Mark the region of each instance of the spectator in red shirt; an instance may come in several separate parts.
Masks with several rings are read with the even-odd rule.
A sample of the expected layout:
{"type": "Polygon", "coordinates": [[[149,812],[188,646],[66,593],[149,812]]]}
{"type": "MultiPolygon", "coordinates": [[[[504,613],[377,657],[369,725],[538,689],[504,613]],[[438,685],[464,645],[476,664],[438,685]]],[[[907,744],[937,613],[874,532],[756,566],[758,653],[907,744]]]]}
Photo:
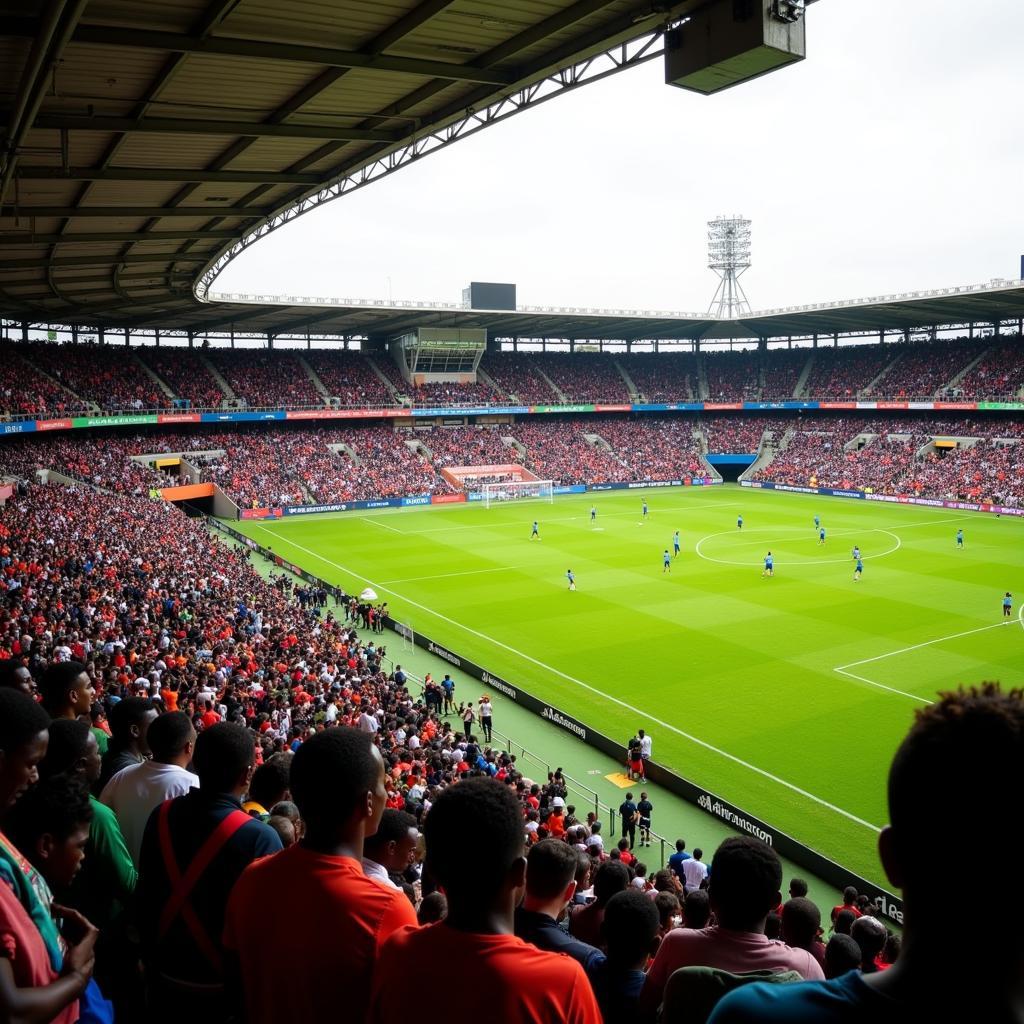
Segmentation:
{"type": "Polygon", "coordinates": [[[843,896],[843,903],[833,908],[831,912],[831,920],[835,922],[837,915],[842,911],[846,910],[852,912],[855,918],[860,918],[861,912],[857,906],[858,890],[853,886],[848,886],[844,889],[843,896]]]}
{"type": "Polygon", "coordinates": [[[220,714],[214,711],[212,702],[207,702],[205,706],[205,710],[200,717],[204,729],[208,729],[220,722],[221,718],[220,714]]]}
{"type": "Polygon", "coordinates": [[[290,787],[308,831],[301,842],[249,866],[232,890],[226,915],[224,941],[237,963],[233,1001],[248,1024],[310,1024],[337,1018],[339,992],[344,993],[344,1016],[354,1021],[364,1021],[375,967],[384,941],[402,925],[416,926],[416,912],[402,891],[365,876],[361,863],[365,838],[377,831],[386,798],[383,759],[367,733],[339,726],[312,737],[300,746],[291,766],[290,787]],[[282,965],[286,965],[288,984],[282,983],[282,965]]]}
{"type": "Polygon", "coordinates": [[[426,869],[445,891],[450,909],[444,921],[422,929],[402,929],[385,944],[375,975],[370,1020],[378,1024],[404,1024],[409,1018],[412,994],[429,991],[441,977],[455,979],[461,1007],[493,1007],[503,1024],[601,1024],[601,1014],[582,967],[572,958],[539,950],[513,935],[514,911],[524,892],[526,868],[521,805],[510,788],[489,778],[470,778],[442,791],[425,820],[426,869]]]}

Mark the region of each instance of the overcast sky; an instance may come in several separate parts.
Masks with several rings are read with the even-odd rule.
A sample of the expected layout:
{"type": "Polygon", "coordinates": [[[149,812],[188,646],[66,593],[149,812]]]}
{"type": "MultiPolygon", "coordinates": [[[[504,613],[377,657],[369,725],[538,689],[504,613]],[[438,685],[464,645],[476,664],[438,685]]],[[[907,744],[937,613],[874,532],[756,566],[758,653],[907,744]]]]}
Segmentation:
{"type": "Polygon", "coordinates": [[[807,13],[807,60],[716,96],[705,97],[664,85],[660,59],[542,104],[302,217],[245,252],[218,278],[215,291],[457,301],[469,280],[516,282],[519,303],[704,311],[717,282],[706,266],[706,221],[720,215],[740,214],[753,220],[753,266],[741,280],[754,309],[1016,277],[1024,244],[1024,49],[1024,4],[1017,0],[820,0],[807,13]]]}

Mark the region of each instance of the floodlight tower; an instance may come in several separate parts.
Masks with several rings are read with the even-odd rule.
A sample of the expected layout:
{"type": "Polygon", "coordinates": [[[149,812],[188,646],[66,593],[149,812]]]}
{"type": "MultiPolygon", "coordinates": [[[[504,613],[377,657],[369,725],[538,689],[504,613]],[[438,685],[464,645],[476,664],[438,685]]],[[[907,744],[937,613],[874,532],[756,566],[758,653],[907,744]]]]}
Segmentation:
{"type": "Polygon", "coordinates": [[[750,306],[738,278],[751,266],[751,221],[738,217],[719,218],[708,222],[708,267],[718,274],[720,282],[707,312],[718,318],[735,318],[745,313],[750,314],[750,306]]]}

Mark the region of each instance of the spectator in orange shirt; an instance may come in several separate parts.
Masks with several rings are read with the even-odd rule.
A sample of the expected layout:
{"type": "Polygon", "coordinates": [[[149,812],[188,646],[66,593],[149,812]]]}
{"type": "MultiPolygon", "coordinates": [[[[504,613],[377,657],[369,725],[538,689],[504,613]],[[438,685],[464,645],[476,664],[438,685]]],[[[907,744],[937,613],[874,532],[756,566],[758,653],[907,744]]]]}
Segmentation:
{"type": "Polygon", "coordinates": [[[365,1021],[369,994],[384,941],[402,925],[416,926],[416,913],[403,891],[385,886],[365,875],[361,863],[365,838],[375,833],[383,813],[386,796],[383,759],[368,735],[352,728],[337,727],[316,735],[301,745],[291,764],[290,787],[307,831],[301,842],[249,866],[231,891],[225,922],[224,944],[235,963],[229,968],[234,1003],[247,1024],[314,1024],[339,1017],[339,993],[343,993],[345,1020],[365,1021]]]}
{"type": "Polygon", "coordinates": [[[601,1015],[582,966],[568,957],[539,950],[513,935],[514,911],[524,892],[526,867],[521,806],[510,788],[489,778],[469,778],[443,791],[425,819],[426,869],[446,893],[449,908],[446,920],[422,929],[403,929],[386,942],[375,975],[370,1020],[378,1024],[403,1024],[409,1017],[410,993],[427,991],[442,977],[456,978],[461,1006],[494,1008],[503,1024],[601,1024],[601,1015]]]}

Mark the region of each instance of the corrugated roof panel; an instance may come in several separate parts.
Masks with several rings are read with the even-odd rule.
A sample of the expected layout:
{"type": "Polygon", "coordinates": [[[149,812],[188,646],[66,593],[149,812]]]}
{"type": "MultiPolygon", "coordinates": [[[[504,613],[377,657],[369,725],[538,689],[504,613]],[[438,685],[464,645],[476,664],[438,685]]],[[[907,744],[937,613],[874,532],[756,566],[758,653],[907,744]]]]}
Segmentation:
{"type": "Polygon", "coordinates": [[[145,0],[144,7],[140,7],[139,0],[90,0],[82,23],[121,26],[143,25],[148,30],[184,32],[191,31],[194,25],[200,20],[208,5],[208,0],[145,0]]]}
{"type": "Polygon", "coordinates": [[[31,47],[31,39],[6,37],[0,40],[0,89],[7,94],[14,95],[20,83],[31,47]]]}
{"type": "Polygon", "coordinates": [[[284,138],[265,138],[255,140],[244,152],[231,160],[229,167],[236,170],[263,170],[267,169],[284,170],[326,144],[328,140],[319,140],[284,138]]]}
{"type": "Polygon", "coordinates": [[[220,155],[234,136],[188,135],[177,133],[131,133],[121,142],[114,164],[119,167],[131,168],[148,167],[170,167],[199,170],[205,168],[220,155]]]}
{"type": "Polygon", "coordinates": [[[137,98],[142,95],[166,60],[166,54],[159,51],[136,49],[129,47],[72,43],[65,49],[55,75],[56,96],[44,102],[43,111],[55,108],[69,112],[85,114],[87,105],[93,105],[97,114],[107,113],[103,106],[105,102],[137,98]],[[81,110],[75,109],[80,103],[81,110]]]}
{"type": "Polygon", "coordinates": [[[417,5],[416,1],[373,0],[290,0],[287,7],[287,17],[283,19],[279,0],[245,0],[226,19],[218,31],[222,34],[250,38],[280,40],[303,45],[327,46],[351,50],[358,49],[398,20],[417,5]]]}
{"type": "MultiPolygon", "coordinates": [[[[205,118],[231,117],[238,120],[260,120],[281,105],[308,83],[322,66],[280,61],[265,61],[247,58],[200,54],[190,54],[182,69],[160,93],[161,105],[192,104],[190,116],[205,118]]],[[[182,116],[186,111],[173,109],[167,116],[182,116]]]]}
{"type": "MultiPolygon", "coordinates": [[[[385,75],[364,69],[351,69],[337,81],[304,105],[294,119],[301,121],[303,117],[318,114],[333,114],[354,113],[376,114],[383,108],[398,101],[425,84],[429,79],[416,75],[394,74],[385,75]]],[[[371,122],[366,127],[375,127],[379,122],[371,122]]]]}
{"type": "Polygon", "coordinates": [[[91,183],[84,205],[96,207],[135,205],[162,206],[181,188],[180,184],[161,182],[127,181],[98,181],[91,183]]]}

